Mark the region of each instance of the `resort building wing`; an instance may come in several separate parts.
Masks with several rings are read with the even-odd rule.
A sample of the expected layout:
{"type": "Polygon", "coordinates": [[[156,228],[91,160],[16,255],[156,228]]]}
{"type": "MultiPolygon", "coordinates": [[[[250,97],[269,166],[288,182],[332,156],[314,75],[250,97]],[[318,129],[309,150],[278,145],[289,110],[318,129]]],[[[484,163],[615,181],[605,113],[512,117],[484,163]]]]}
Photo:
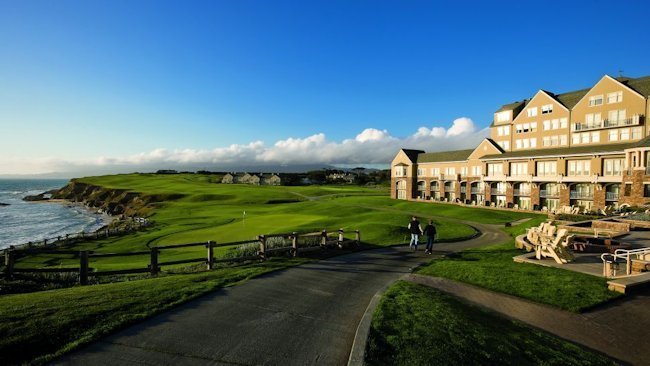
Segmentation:
{"type": "Polygon", "coordinates": [[[529,99],[507,104],[496,110],[490,129],[490,137],[481,142],[475,149],[428,153],[420,150],[401,149],[391,164],[391,196],[398,199],[443,201],[488,206],[536,210],[551,210],[566,206],[580,207],[586,210],[594,210],[623,205],[639,206],[650,202],[650,132],[645,119],[650,112],[650,77],[635,78],[621,77],[616,78],[605,75],[591,88],[560,94],[541,89],[529,99]]]}

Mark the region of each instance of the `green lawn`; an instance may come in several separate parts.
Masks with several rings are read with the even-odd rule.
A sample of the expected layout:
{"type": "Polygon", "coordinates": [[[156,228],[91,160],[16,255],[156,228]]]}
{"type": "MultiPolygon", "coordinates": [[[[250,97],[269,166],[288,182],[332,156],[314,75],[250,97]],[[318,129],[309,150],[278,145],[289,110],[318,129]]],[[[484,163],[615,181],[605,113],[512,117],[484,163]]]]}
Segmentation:
{"type": "MultiPolygon", "coordinates": [[[[213,241],[220,243],[253,239],[262,234],[285,233],[294,231],[307,232],[342,228],[347,231],[360,230],[364,242],[374,245],[392,245],[404,242],[408,234],[406,227],[413,209],[422,206],[421,215],[434,218],[441,240],[451,240],[471,236],[475,231],[471,227],[443,217],[449,212],[456,212],[452,217],[462,217],[472,210],[445,205],[421,205],[416,204],[384,210],[384,205],[394,201],[386,198],[388,192],[384,189],[349,186],[324,186],[284,187],[216,184],[212,182],[215,177],[192,174],[164,175],[147,174],[131,174],[83,178],[76,181],[114,189],[124,189],[138,193],[143,196],[167,197],[172,199],[154,204],[151,218],[156,224],[148,230],[131,235],[104,239],[77,244],[69,249],[78,250],[90,250],[100,253],[115,253],[147,250],[148,246],[213,241]],[[435,209],[445,210],[440,215],[435,209]],[[365,198],[378,198],[366,202],[365,198]]],[[[78,259],[71,255],[41,255],[20,259],[17,264],[17,268],[48,267],[78,267],[78,259]]],[[[148,262],[148,256],[92,259],[90,266],[98,270],[114,270],[145,267],[148,262]]],[[[205,256],[205,248],[195,248],[163,252],[159,261],[178,260],[205,256]]],[[[498,213],[495,220],[505,221],[510,216],[498,213]]],[[[219,249],[216,254],[221,255],[226,249],[219,249]]]]}
{"type": "Polygon", "coordinates": [[[220,269],[208,272],[168,276],[152,279],[71,288],[31,293],[0,296],[0,365],[28,362],[43,363],[71,349],[90,342],[119,329],[156,314],[219,288],[236,284],[261,274],[299,264],[304,263],[305,259],[285,260],[270,260],[262,263],[245,266],[220,269]]]}
{"type": "MultiPolygon", "coordinates": [[[[513,257],[522,254],[521,250],[515,249],[513,241],[463,251],[455,255],[435,260],[417,270],[419,274],[447,278],[475,285],[499,292],[506,293],[575,312],[582,311],[622,295],[607,289],[606,279],[566,270],[513,262],[513,257]]],[[[521,225],[506,229],[513,235],[518,235],[526,227],[537,225],[543,219],[536,219],[521,225]]]]}
{"type": "Polygon", "coordinates": [[[439,291],[419,285],[400,281],[387,290],[374,315],[369,336],[365,360],[367,365],[612,365],[616,363],[601,355],[583,349],[569,342],[459,301],[439,291]]]}

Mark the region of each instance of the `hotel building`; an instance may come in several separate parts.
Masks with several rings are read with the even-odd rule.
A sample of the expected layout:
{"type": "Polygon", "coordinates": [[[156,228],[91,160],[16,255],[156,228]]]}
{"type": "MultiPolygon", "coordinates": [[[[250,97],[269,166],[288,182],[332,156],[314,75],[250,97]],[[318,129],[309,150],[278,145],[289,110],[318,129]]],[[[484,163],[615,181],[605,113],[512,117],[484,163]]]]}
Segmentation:
{"type": "Polygon", "coordinates": [[[490,137],[483,140],[475,149],[428,153],[420,150],[401,149],[391,163],[391,196],[396,199],[417,200],[431,200],[532,210],[555,209],[565,206],[576,206],[590,210],[626,204],[632,206],[650,203],[650,131],[645,118],[650,112],[650,76],[641,78],[613,77],[605,75],[591,88],[560,94],[539,90],[532,98],[505,105],[496,111],[490,129],[490,137]]]}

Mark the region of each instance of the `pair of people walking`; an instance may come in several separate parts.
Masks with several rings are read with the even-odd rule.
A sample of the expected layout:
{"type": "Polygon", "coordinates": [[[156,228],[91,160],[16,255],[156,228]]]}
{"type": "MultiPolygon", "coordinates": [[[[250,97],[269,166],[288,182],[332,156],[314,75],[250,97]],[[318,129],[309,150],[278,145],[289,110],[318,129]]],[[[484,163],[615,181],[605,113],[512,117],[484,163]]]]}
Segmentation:
{"type": "Polygon", "coordinates": [[[408,226],[411,234],[411,241],[408,247],[416,251],[419,243],[419,236],[423,234],[427,236],[427,242],[425,252],[425,254],[432,254],[432,246],[436,236],[437,232],[432,220],[429,220],[428,224],[423,230],[417,217],[413,216],[411,221],[408,226]]]}

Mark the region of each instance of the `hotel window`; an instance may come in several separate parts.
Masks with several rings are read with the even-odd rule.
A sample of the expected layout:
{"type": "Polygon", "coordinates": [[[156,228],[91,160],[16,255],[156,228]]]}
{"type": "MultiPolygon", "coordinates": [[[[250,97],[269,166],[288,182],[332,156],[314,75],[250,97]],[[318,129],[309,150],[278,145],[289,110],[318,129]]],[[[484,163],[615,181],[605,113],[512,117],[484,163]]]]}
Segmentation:
{"type": "Polygon", "coordinates": [[[402,177],[406,176],[406,167],[400,166],[399,166],[395,168],[395,176],[398,177],[402,177]]]}
{"type": "Polygon", "coordinates": [[[510,150],[509,141],[500,141],[496,142],[503,148],[501,149],[507,150],[505,151],[510,150]]]}
{"type": "Polygon", "coordinates": [[[498,122],[505,122],[510,120],[510,111],[504,111],[496,114],[497,123],[498,122]]]}
{"type": "Polygon", "coordinates": [[[522,139],[522,147],[524,148],[528,148],[530,147],[529,140],[530,139],[522,139]]]}
{"type": "Polygon", "coordinates": [[[606,176],[618,176],[622,175],[622,173],[624,165],[624,159],[604,159],[604,168],[603,175],[606,176]]]}
{"type": "Polygon", "coordinates": [[[544,162],[537,162],[536,164],[537,176],[552,176],[557,175],[557,162],[553,161],[548,161],[544,162]]]}
{"type": "Polygon", "coordinates": [[[596,131],[595,132],[591,132],[591,142],[599,142],[600,140],[600,132],[596,131]]]}
{"type": "Polygon", "coordinates": [[[527,108],[527,116],[529,117],[533,117],[537,116],[537,107],[527,108]]]}
{"type": "Polygon", "coordinates": [[[434,176],[434,177],[439,175],[440,173],[440,169],[438,168],[432,168],[431,171],[432,176],[434,176]]]}
{"type": "Polygon", "coordinates": [[[589,99],[589,106],[595,106],[602,105],[603,103],[603,95],[599,95],[595,96],[591,96],[589,99]]]}
{"type": "Polygon", "coordinates": [[[541,113],[543,114],[547,114],[552,113],[553,109],[553,105],[551,104],[547,104],[549,105],[543,105],[541,108],[541,113]]]}
{"type": "Polygon", "coordinates": [[[588,143],[589,143],[590,133],[586,132],[588,133],[581,133],[581,143],[585,144],[588,143]]]}
{"type": "Polygon", "coordinates": [[[532,123],[517,124],[516,127],[516,132],[518,133],[535,132],[537,128],[537,123],[535,122],[530,122],[532,123]]]}
{"type": "Polygon", "coordinates": [[[642,128],[640,127],[634,127],[636,128],[632,128],[632,139],[640,139],[642,136],[642,128]]]}
{"type": "Polygon", "coordinates": [[[551,146],[552,146],[551,137],[543,137],[542,140],[542,146],[546,147],[551,146]]]}
{"type": "Polygon", "coordinates": [[[625,128],[620,130],[620,140],[629,140],[630,138],[630,130],[629,128],[625,128]]]}
{"type": "Polygon", "coordinates": [[[503,127],[498,127],[497,130],[497,135],[499,136],[503,136],[503,127]]]}
{"type": "Polygon", "coordinates": [[[448,175],[454,175],[455,173],[455,167],[447,167],[445,171],[445,174],[448,175]]]}
{"type": "Polygon", "coordinates": [[[530,147],[532,148],[536,148],[536,143],[537,139],[535,138],[531,138],[530,141],[530,147]]]}
{"type": "Polygon", "coordinates": [[[467,176],[468,170],[468,168],[466,167],[461,167],[460,172],[461,176],[467,176]]]}
{"type": "Polygon", "coordinates": [[[559,127],[559,120],[557,119],[553,119],[552,121],[551,119],[552,129],[559,129],[560,125],[559,127]]]}
{"type": "Polygon", "coordinates": [[[589,125],[591,126],[589,127],[593,127],[593,125],[597,125],[601,123],[601,113],[597,113],[593,114],[586,114],[585,119],[586,124],[589,125]]]}
{"type": "Polygon", "coordinates": [[[607,96],[607,102],[608,104],[621,102],[623,97],[622,91],[617,91],[619,92],[608,93],[607,96]]]}
{"type": "Polygon", "coordinates": [[[417,176],[424,176],[425,174],[425,169],[421,168],[417,168],[417,176]]]}
{"type": "Polygon", "coordinates": [[[504,128],[504,136],[508,136],[509,135],[510,127],[511,126],[507,126],[505,127],[504,128]]]}
{"type": "Polygon", "coordinates": [[[543,130],[546,131],[551,129],[551,121],[549,120],[544,120],[543,123],[543,130]]]}
{"type": "Polygon", "coordinates": [[[590,175],[590,160],[572,160],[567,162],[568,166],[568,176],[586,176],[590,175]]]}
{"type": "Polygon", "coordinates": [[[580,134],[574,133],[572,136],[572,144],[579,144],[580,142],[580,134]]]}
{"type": "Polygon", "coordinates": [[[488,174],[488,176],[501,175],[503,172],[503,164],[501,163],[498,163],[494,164],[487,164],[488,174]]]}
{"type": "Polygon", "coordinates": [[[626,110],[611,110],[613,111],[609,111],[608,118],[610,122],[615,122],[624,121],[626,117],[626,110]]]}
{"type": "Polygon", "coordinates": [[[618,131],[616,130],[610,130],[609,133],[609,141],[618,141],[618,131]]]}
{"type": "Polygon", "coordinates": [[[472,176],[479,176],[481,175],[482,167],[480,166],[473,166],[472,169],[472,176]]]}
{"type": "Polygon", "coordinates": [[[560,135],[560,145],[564,145],[563,146],[567,145],[567,135],[560,135]]]}
{"type": "Polygon", "coordinates": [[[565,116],[565,118],[561,118],[560,121],[560,127],[563,128],[567,128],[568,126],[568,120],[565,116]]]}
{"type": "Polygon", "coordinates": [[[510,166],[510,175],[513,176],[526,175],[527,173],[528,163],[522,162],[524,163],[511,163],[510,166]]]}

